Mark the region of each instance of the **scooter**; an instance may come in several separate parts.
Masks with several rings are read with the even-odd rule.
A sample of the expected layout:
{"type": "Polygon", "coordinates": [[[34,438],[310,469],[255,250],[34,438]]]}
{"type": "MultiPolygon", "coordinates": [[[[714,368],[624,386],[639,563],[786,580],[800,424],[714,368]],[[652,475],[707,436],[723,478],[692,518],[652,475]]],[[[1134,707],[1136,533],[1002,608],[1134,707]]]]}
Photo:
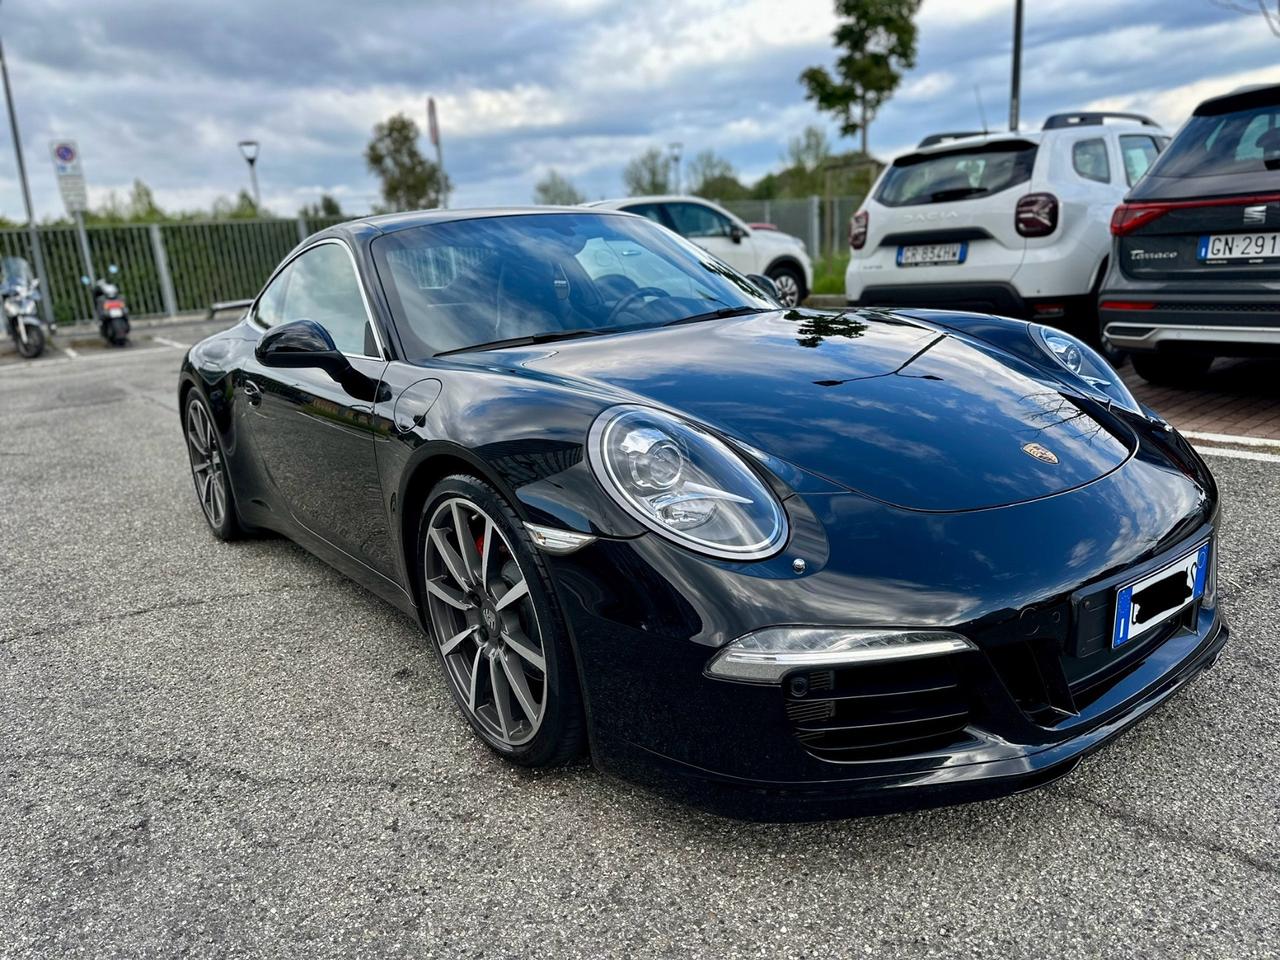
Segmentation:
{"type": "Polygon", "coordinates": [[[46,324],[39,315],[37,306],[40,296],[38,291],[39,279],[33,276],[30,266],[24,258],[6,256],[0,264],[0,295],[3,299],[3,311],[8,330],[21,356],[30,359],[40,356],[44,351],[48,338],[55,330],[50,326],[46,334],[46,324]]]}
{"type": "MultiPolygon", "coordinates": [[[[128,310],[125,300],[120,296],[118,286],[109,280],[100,278],[91,284],[91,294],[93,298],[95,315],[99,323],[101,335],[109,344],[121,346],[127,343],[130,327],[128,310]]],[[[108,265],[108,273],[113,278],[119,271],[115,263],[108,265]]],[[[81,281],[85,286],[90,286],[89,276],[82,276],[81,281]]]]}

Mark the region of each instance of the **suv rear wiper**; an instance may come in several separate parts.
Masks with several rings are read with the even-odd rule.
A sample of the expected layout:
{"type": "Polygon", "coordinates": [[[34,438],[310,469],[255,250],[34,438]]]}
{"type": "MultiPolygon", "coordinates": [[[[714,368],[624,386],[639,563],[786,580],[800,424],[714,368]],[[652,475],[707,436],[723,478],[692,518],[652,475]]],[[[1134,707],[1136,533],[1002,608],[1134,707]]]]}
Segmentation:
{"type": "Polygon", "coordinates": [[[546,343],[593,336],[616,332],[616,328],[587,328],[564,331],[553,331],[525,336],[502,339],[460,347],[438,352],[434,356],[445,356],[458,353],[546,343]]]}
{"type": "Polygon", "coordinates": [[[665,322],[661,326],[670,326],[745,315],[753,313],[771,312],[769,308],[747,306],[743,305],[735,307],[723,307],[719,309],[665,322]]]}

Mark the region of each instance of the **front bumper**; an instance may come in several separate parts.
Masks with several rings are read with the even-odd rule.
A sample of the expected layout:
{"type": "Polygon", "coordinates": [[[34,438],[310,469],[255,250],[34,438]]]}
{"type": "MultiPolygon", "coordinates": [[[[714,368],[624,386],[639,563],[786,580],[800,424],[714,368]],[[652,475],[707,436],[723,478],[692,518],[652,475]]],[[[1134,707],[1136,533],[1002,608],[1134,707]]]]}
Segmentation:
{"type": "Polygon", "coordinates": [[[734,816],[769,819],[845,817],[976,799],[1026,789],[1065,774],[1081,757],[1135,723],[1213,661],[1228,634],[1210,602],[1198,602],[1118,651],[1110,650],[1110,619],[1116,586],[1165,566],[1213,533],[1216,492],[1201,460],[1173,433],[1162,455],[1149,439],[1125,467],[1072,492],[998,509],[942,514],[884,507],[854,494],[794,496],[787,501],[793,540],[779,557],[752,564],[719,563],[695,557],[650,534],[627,540],[600,540],[569,556],[548,557],[578,660],[597,765],[684,799],[734,816]],[[775,686],[708,677],[707,664],[722,644],[753,629],[784,624],[892,624],[951,629],[971,639],[978,649],[870,668],[799,669],[775,686]],[[852,718],[836,700],[866,705],[871,715],[852,718]],[[803,576],[791,571],[799,555],[809,563],[803,576]]]}

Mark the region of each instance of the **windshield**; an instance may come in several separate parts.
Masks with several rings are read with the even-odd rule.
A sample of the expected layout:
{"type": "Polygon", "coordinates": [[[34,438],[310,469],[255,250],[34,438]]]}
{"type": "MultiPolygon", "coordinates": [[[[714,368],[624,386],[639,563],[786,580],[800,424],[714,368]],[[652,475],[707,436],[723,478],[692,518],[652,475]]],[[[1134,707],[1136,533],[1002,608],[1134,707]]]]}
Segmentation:
{"type": "Polygon", "coordinates": [[[1280,103],[1218,115],[1193,116],[1176,136],[1150,169],[1150,175],[1170,178],[1249,174],[1280,170],[1280,103]]]}
{"type": "Polygon", "coordinates": [[[517,338],[557,337],[653,327],[718,311],[777,309],[750,281],[696,246],[643,218],[616,214],[560,214],[548,213],[459,220],[421,226],[378,237],[371,246],[402,342],[410,360],[517,338]]]}
{"type": "Polygon", "coordinates": [[[897,159],[885,175],[877,191],[876,201],[890,207],[954,201],[993,194],[1030,179],[1037,149],[1035,144],[1022,140],[1009,140],[939,153],[913,154],[897,159]]]}
{"type": "Polygon", "coordinates": [[[32,277],[31,267],[25,259],[18,257],[4,257],[0,262],[0,272],[6,285],[23,284],[29,284],[32,277]]]}

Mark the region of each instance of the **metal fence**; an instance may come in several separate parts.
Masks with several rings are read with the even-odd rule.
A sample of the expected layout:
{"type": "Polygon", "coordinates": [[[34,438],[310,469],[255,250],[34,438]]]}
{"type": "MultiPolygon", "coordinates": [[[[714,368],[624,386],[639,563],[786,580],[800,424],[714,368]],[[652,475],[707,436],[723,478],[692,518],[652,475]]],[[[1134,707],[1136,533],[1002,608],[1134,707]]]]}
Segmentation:
{"type": "MultiPolygon", "coordinates": [[[[119,267],[119,285],[135,316],[146,317],[203,309],[215,302],[255,297],[273,268],[303,238],[344,218],[294,219],[236,220],[88,227],[86,231],[90,256],[97,276],[104,276],[112,262],[119,267]]],[[[810,255],[816,258],[845,251],[848,223],[862,197],[812,198],[723,202],[724,206],[748,222],[767,222],[804,240],[810,255]]],[[[45,274],[40,280],[54,320],[62,324],[92,318],[92,298],[80,279],[86,269],[74,227],[41,227],[39,231],[45,274]]],[[[35,264],[27,229],[0,229],[0,256],[20,256],[35,264]]]]}
{"type": "Polygon", "coordinates": [[[812,196],[803,198],[766,200],[716,201],[745,221],[772,223],[782,231],[803,239],[810,257],[817,258],[846,251],[849,220],[863,200],[862,196],[819,197],[812,196]]]}
{"type": "MultiPolygon", "coordinates": [[[[86,228],[90,256],[96,275],[105,277],[109,263],[119,266],[119,284],[134,316],[143,317],[204,309],[214,302],[254,297],[274,267],[303,238],[345,218],[296,219],[214,221],[96,227],[86,228]]],[[[64,324],[93,317],[90,293],[80,280],[86,269],[74,227],[41,227],[39,233],[45,273],[40,282],[56,323],[64,324]]],[[[0,229],[0,256],[20,256],[35,264],[27,229],[0,229]]]]}

